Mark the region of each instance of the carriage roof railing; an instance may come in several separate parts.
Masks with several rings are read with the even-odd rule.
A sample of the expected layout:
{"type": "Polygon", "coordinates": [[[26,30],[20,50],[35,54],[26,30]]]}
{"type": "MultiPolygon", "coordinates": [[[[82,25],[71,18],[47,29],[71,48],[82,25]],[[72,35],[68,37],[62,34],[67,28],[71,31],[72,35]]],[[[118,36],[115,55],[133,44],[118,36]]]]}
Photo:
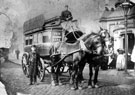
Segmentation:
{"type": "Polygon", "coordinates": [[[24,22],[23,28],[24,32],[24,34],[28,34],[32,32],[37,31],[43,30],[47,27],[56,27],[60,25],[60,16],[56,16],[49,19],[47,19],[45,18],[45,14],[40,14],[42,15],[39,15],[35,17],[24,22]]]}

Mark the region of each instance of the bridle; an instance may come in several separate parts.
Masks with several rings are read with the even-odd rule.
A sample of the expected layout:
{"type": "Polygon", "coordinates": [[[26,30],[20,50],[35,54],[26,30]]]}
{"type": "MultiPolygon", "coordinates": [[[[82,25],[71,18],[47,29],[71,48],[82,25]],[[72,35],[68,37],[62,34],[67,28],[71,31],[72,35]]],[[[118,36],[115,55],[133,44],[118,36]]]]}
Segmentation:
{"type": "MultiPolygon", "coordinates": [[[[102,44],[100,43],[97,44],[99,45],[95,44],[97,45],[94,44],[95,40],[94,42],[95,38],[99,37],[99,35],[95,35],[91,38],[87,40],[91,40],[91,45],[86,44],[88,41],[83,42],[83,44],[84,44],[82,49],[86,52],[94,54],[98,54],[99,56],[97,49],[100,47],[102,47],[102,44]]],[[[98,40],[100,40],[99,38],[98,40]]]]}

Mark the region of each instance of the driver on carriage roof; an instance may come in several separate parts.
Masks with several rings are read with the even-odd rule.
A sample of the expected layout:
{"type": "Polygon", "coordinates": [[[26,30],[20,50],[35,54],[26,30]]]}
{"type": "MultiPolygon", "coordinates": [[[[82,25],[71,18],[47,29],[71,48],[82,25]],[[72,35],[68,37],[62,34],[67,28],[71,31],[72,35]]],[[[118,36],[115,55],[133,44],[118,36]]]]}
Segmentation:
{"type": "Polygon", "coordinates": [[[68,9],[68,5],[65,5],[65,9],[66,10],[62,11],[61,16],[61,20],[65,21],[69,21],[73,19],[72,14],[68,9]]]}

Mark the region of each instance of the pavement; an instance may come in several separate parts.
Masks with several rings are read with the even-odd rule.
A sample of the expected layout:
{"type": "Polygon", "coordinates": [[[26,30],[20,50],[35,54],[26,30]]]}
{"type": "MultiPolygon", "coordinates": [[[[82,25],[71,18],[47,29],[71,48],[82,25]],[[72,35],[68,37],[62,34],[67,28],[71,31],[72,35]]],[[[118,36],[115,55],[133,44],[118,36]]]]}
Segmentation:
{"type": "MultiPolygon", "coordinates": [[[[79,95],[76,93],[79,93],[81,95],[87,95],[89,92],[89,95],[121,95],[119,94],[126,95],[134,95],[135,91],[134,92],[135,86],[135,73],[133,69],[128,69],[128,73],[126,73],[123,71],[118,71],[115,69],[109,69],[107,70],[100,70],[99,72],[99,76],[98,78],[100,83],[100,87],[99,89],[91,90],[86,89],[82,91],[79,91],[73,92],[68,89],[69,86],[65,85],[66,86],[58,87],[54,88],[48,85],[48,81],[50,82],[50,79],[48,78],[46,78],[47,82],[46,82],[47,84],[41,84],[40,86],[34,87],[26,87],[26,84],[22,84],[19,85],[20,89],[25,88],[26,90],[30,90],[31,93],[35,93],[31,95],[45,95],[41,93],[46,93],[46,95],[51,95],[49,94],[56,95],[79,95]],[[38,91],[39,88],[42,91],[38,91]],[[59,93],[57,92],[60,91],[59,93]],[[54,89],[54,93],[53,91],[54,89]]],[[[22,75],[15,72],[11,74],[17,73],[14,75],[19,77],[16,78],[12,80],[16,81],[14,80],[16,79],[17,83],[19,79],[19,78],[23,79],[24,78],[26,82],[28,80],[23,77],[22,75]]],[[[84,76],[87,80],[88,79],[89,71],[88,73],[89,69],[87,65],[84,70],[84,76]]],[[[21,60],[14,59],[10,59],[10,61],[16,64],[20,64],[21,66],[21,60]]],[[[7,77],[9,77],[8,73],[10,73],[14,70],[12,69],[11,71],[9,70],[3,70],[4,73],[4,71],[8,72],[5,75],[8,75],[7,77]]],[[[20,92],[16,92],[19,93],[16,95],[29,95],[31,94],[24,94],[20,92]]],[[[15,69],[19,72],[21,70],[19,69],[15,69]]],[[[18,85],[13,82],[12,83],[12,84],[16,85],[18,85]]],[[[24,80],[21,80],[25,83],[24,80]]],[[[4,95],[3,93],[2,95],[4,95]]]]}
{"type": "Polygon", "coordinates": [[[7,95],[6,88],[5,90],[5,86],[1,81],[0,84],[0,95],[7,95]]]}

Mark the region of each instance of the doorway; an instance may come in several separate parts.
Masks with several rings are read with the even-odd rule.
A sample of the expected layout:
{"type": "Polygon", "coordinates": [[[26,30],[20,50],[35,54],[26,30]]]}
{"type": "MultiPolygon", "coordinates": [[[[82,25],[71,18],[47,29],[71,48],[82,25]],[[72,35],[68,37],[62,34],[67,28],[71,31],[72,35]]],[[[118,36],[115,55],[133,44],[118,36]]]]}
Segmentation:
{"type": "MultiPolygon", "coordinates": [[[[134,38],[135,38],[133,33],[128,33],[128,53],[130,53],[131,55],[132,51],[132,50],[134,46],[134,41],[135,43],[134,38]]],[[[125,36],[123,40],[123,46],[125,50],[125,36]]]]}

